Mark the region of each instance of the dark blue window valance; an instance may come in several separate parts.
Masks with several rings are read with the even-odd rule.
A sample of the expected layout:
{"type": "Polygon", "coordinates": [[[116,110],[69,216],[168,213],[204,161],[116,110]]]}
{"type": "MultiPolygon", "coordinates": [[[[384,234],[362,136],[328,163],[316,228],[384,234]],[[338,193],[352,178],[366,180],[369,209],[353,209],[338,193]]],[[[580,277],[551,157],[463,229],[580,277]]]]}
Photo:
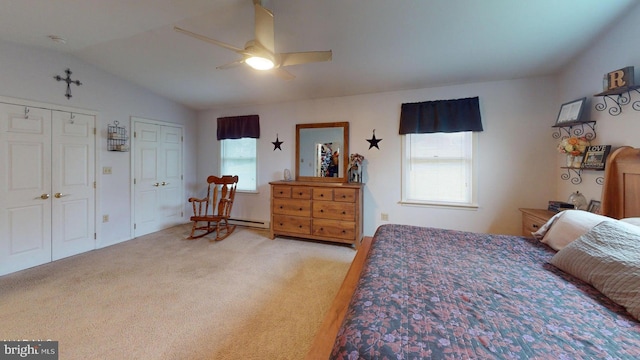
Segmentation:
{"type": "Polygon", "coordinates": [[[429,101],[416,103],[403,103],[401,109],[400,125],[399,132],[401,135],[414,133],[456,132],[471,131],[483,131],[479,107],[479,97],[450,100],[429,101]]]}
{"type": "Polygon", "coordinates": [[[259,138],[260,136],[259,115],[247,115],[243,116],[222,117],[217,119],[217,140],[229,139],[252,138],[259,138]]]}

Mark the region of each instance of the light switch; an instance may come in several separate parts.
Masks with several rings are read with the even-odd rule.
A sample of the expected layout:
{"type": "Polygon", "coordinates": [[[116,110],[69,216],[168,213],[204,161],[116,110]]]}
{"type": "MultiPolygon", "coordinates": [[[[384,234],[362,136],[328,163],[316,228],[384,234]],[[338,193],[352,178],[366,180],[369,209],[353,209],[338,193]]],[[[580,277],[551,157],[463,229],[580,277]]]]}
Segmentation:
{"type": "Polygon", "coordinates": [[[110,167],[103,167],[103,174],[112,174],[112,168],[110,167]]]}

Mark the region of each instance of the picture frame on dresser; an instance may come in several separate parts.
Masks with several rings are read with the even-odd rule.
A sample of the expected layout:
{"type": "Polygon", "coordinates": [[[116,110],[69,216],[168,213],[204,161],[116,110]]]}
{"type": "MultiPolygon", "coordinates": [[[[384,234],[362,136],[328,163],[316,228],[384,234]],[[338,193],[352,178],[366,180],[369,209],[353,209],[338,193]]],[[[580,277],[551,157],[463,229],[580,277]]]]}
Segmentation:
{"type": "Polygon", "coordinates": [[[599,214],[600,214],[601,202],[602,201],[591,200],[588,206],[587,211],[592,213],[599,214]]]}

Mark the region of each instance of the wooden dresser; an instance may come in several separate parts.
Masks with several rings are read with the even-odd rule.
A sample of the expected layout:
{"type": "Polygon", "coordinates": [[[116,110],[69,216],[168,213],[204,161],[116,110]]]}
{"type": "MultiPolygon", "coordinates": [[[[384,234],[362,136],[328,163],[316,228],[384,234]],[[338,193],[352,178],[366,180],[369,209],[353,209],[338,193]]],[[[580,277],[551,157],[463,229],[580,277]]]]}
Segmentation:
{"type": "Polygon", "coordinates": [[[271,238],[281,235],[334,242],[353,244],[357,249],[362,239],[363,183],[335,183],[288,181],[271,182],[271,238]]]}

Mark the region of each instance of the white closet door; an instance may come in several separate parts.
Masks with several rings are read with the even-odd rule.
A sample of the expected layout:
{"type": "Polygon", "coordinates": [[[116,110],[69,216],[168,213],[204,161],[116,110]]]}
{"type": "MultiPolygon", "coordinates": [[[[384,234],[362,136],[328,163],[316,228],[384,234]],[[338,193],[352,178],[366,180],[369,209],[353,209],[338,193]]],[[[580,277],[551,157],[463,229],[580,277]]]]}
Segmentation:
{"type": "Polygon", "coordinates": [[[134,120],[134,129],[135,133],[133,146],[134,152],[134,213],[134,236],[140,236],[182,223],[182,212],[184,201],[182,194],[182,128],[134,120]]]}
{"type": "Polygon", "coordinates": [[[52,131],[53,135],[52,156],[52,258],[55,260],[87,251],[95,249],[95,190],[94,186],[95,176],[94,151],[95,136],[94,132],[95,124],[95,116],[57,111],[52,111],[52,131]]]}
{"type": "Polygon", "coordinates": [[[182,196],[182,129],[178,127],[166,126],[161,127],[162,146],[161,148],[162,154],[161,158],[163,163],[159,170],[161,175],[160,190],[161,198],[160,203],[161,219],[161,228],[168,228],[182,223],[182,217],[185,200],[182,196]]]}
{"type": "Polygon", "coordinates": [[[51,261],[51,111],[43,109],[0,103],[0,187],[0,275],[5,274],[51,261]]]}

